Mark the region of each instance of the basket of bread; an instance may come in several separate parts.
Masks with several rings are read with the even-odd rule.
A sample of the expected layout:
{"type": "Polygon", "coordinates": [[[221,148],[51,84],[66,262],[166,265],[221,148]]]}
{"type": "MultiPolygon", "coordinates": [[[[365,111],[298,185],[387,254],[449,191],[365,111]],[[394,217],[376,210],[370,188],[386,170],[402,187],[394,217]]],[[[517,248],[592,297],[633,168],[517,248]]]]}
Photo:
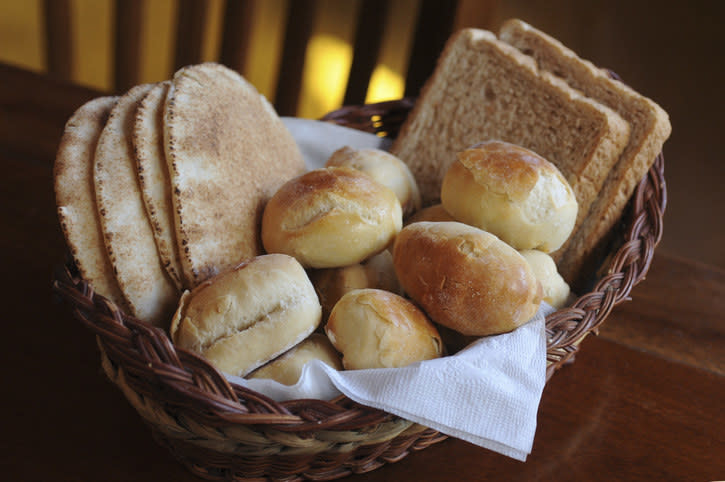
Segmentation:
{"type": "Polygon", "coordinates": [[[451,36],[419,98],[342,108],[317,121],[283,118],[241,75],[213,62],[183,67],[168,81],[137,86],[118,97],[99,97],[80,107],[67,123],[54,168],[57,210],[70,255],[52,285],[82,323],[96,335],[104,370],[151,428],[155,438],[198,476],[215,480],[328,480],[373,470],[453,435],[524,461],[533,441],[539,397],[547,379],[576,353],[580,345],[645,276],[661,234],[666,195],[661,149],[670,132],[668,116],[659,106],[544,33],[518,20],[509,20],[497,35],[480,29],[464,29],[451,36]]]}

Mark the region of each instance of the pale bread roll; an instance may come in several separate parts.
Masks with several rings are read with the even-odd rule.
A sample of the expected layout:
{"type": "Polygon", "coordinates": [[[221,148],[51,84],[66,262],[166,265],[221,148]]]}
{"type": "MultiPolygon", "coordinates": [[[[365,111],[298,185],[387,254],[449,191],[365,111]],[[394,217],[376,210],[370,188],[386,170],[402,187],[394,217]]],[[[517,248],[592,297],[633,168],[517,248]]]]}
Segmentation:
{"type": "Polygon", "coordinates": [[[153,230],[145,209],[137,176],[137,167],[131,142],[136,108],[141,99],[150,91],[152,85],[146,84],[132,88],[120,98],[112,110],[99,138],[94,157],[94,182],[97,205],[106,247],[117,281],[132,315],[157,326],[167,328],[178,299],[178,293],[161,263],[154,238],[153,230]]]}
{"type": "Polygon", "coordinates": [[[246,378],[256,378],[271,379],[286,385],[293,385],[297,383],[302,373],[304,365],[311,360],[319,360],[337,370],[343,369],[340,355],[326,336],[320,333],[314,333],[306,339],[283,354],[249,374],[246,378]]]}
{"type": "Polygon", "coordinates": [[[531,319],[539,307],[542,297],[542,289],[531,268],[522,256],[515,250],[495,236],[475,227],[456,222],[419,222],[405,226],[395,240],[393,259],[397,276],[405,292],[420,305],[432,320],[466,335],[482,336],[509,332],[531,319]]]}
{"type": "Polygon", "coordinates": [[[453,163],[444,177],[441,195],[443,207],[458,221],[478,227],[495,235],[516,249],[536,249],[547,252],[553,252],[561,246],[571,233],[577,218],[578,205],[572,189],[556,167],[541,156],[525,148],[501,141],[489,141],[477,145],[458,153],[458,160],[453,163]]]}
{"type": "Polygon", "coordinates": [[[279,189],[269,201],[264,209],[261,234],[266,252],[284,253],[295,257],[304,266],[310,268],[329,268],[346,266],[360,262],[385,249],[402,227],[402,212],[400,204],[392,190],[380,184],[364,173],[350,168],[331,167],[310,171],[288,182],[279,189]]]}
{"type": "Polygon", "coordinates": [[[386,368],[407,366],[413,362],[437,358],[443,355],[443,344],[437,330],[423,312],[412,303],[404,298],[386,291],[373,289],[362,289],[352,291],[344,295],[335,306],[325,327],[325,332],[332,343],[343,356],[343,366],[347,369],[386,368]]]}
{"type": "Polygon", "coordinates": [[[543,300],[553,307],[558,309],[565,306],[570,294],[570,287],[558,271],[555,263],[553,259],[549,254],[536,250],[523,250],[519,252],[524,257],[531,267],[535,275],[542,285],[543,293],[543,300]]]}
{"type": "Polygon", "coordinates": [[[323,320],[326,320],[335,305],[343,295],[356,289],[375,288],[392,292],[398,294],[402,294],[402,289],[396,277],[392,261],[392,255],[387,249],[370,258],[364,262],[344,267],[310,270],[309,276],[318,294],[322,308],[323,320]]]}
{"type": "Polygon", "coordinates": [[[162,264],[178,290],[183,287],[182,272],[177,246],[173,209],[171,203],[171,188],[165,155],[163,129],[163,114],[166,97],[169,87],[169,82],[162,82],[154,86],[139,103],[135,116],[132,139],[134,154],[138,170],[138,178],[145,207],[152,227],[155,241],[162,264]]]}
{"type": "Polygon", "coordinates": [[[185,278],[194,285],[228,268],[262,253],[262,247],[259,237],[259,227],[264,204],[283,183],[305,171],[304,160],[293,138],[267,100],[248,82],[237,73],[219,64],[205,63],[182,68],[174,76],[165,107],[165,135],[166,157],[169,168],[178,245],[185,278]]]}
{"type": "Polygon", "coordinates": [[[281,254],[271,254],[258,256],[199,285],[193,291],[186,291],[174,316],[171,331],[172,339],[177,346],[200,354],[219,370],[230,375],[244,376],[299,343],[313,332],[320,323],[321,309],[315,290],[302,266],[294,258],[281,254]]]}
{"type": "Polygon", "coordinates": [[[416,181],[407,165],[400,159],[386,151],[372,148],[358,149],[346,146],[334,152],[326,162],[326,167],[350,167],[361,171],[369,175],[378,182],[388,187],[395,193],[399,200],[405,217],[421,208],[421,196],[416,181]]]}
{"type": "Polygon", "coordinates": [[[58,217],[67,245],[82,278],[90,283],[94,290],[120,307],[126,308],[126,304],[117,282],[113,274],[113,268],[107,255],[100,224],[100,219],[96,205],[93,178],[93,162],[98,138],[118,97],[100,97],[88,102],[76,110],[66,123],[54,165],[54,184],[58,217]]]}

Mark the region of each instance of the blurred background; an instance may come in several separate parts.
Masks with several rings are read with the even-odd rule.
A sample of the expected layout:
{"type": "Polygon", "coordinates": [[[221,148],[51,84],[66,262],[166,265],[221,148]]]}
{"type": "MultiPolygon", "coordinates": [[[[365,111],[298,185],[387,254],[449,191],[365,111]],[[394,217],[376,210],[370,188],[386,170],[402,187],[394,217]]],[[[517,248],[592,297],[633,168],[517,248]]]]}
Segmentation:
{"type": "Polygon", "coordinates": [[[662,249],[725,269],[724,191],[722,184],[725,173],[722,151],[725,69],[720,24],[725,15],[725,2],[714,0],[692,0],[686,4],[640,0],[549,0],[545,2],[516,0],[97,0],[0,0],[0,61],[105,92],[122,92],[133,84],[169,79],[178,66],[199,61],[221,61],[236,69],[273,102],[281,114],[317,118],[345,104],[381,101],[415,95],[433,67],[441,46],[451,32],[463,27],[479,27],[495,31],[506,18],[517,17],[558,38],[581,56],[617,72],[629,84],[664,107],[669,112],[674,131],[664,150],[669,198],[662,249]]]}

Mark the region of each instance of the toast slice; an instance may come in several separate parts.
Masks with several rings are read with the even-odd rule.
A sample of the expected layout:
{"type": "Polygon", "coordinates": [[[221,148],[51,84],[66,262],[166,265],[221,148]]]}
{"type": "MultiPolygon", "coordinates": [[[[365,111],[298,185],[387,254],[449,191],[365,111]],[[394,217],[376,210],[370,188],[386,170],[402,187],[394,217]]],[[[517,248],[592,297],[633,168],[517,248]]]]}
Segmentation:
{"type": "Polygon", "coordinates": [[[601,192],[591,207],[585,221],[559,251],[559,270],[566,280],[572,281],[591,257],[596,256],[598,249],[620,217],[637,184],[647,173],[671,132],[671,127],[667,113],[658,105],[617,80],[612,79],[608,72],[579,57],[559,41],[518,19],[513,19],[504,23],[500,31],[499,37],[534,59],[539,68],[553,73],[584,94],[614,110],[630,124],[631,132],[629,142],[608,175],[601,192]]]}
{"type": "Polygon", "coordinates": [[[166,101],[164,113],[164,129],[166,156],[169,170],[178,246],[184,277],[192,287],[217,274],[263,252],[259,231],[264,204],[284,182],[305,172],[304,161],[295,141],[270,104],[255,88],[237,73],[219,64],[206,63],[183,68],[174,75],[166,101]]]}
{"type": "Polygon", "coordinates": [[[95,291],[113,302],[121,308],[126,308],[126,304],[114,275],[112,266],[105,249],[96,202],[93,180],[93,167],[94,155],[99,136],[118,97],[107,96],[94,99],[81,106],[67,121],[54,164],[54,184],[59,221],[68,246],[76,266],[82,278],[89,282],[95,291]]]}
{"type": "Polygon", "coordinates": [[[486,140],[497,139],[521,145],[538,153],[556,165],[570,184],[577,198],[579,210],[574,230],[580,225],[601,188],[610,169],[617,161],[629,138],[629,124],[612,110],[588,98],[548,72],[539,70],[532,59],[510,45],[497,39],[492,32],[476,29],[463,29],[452,36],[444,48],[434,72],[425,85],[415,106],[403,125],[391,151],[409,165],[419,185],[424,206],[438,201],[443,177],[459,151],[486,140]]]}

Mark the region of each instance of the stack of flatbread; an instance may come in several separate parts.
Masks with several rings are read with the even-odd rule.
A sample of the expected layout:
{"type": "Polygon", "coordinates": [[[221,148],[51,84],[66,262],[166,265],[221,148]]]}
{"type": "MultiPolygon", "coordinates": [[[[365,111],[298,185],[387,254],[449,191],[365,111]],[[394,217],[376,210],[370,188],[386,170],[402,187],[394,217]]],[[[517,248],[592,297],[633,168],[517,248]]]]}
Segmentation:
{"type": "Polygon", "coordinates": [[[391,150],[409,165],[420,187],[425,205],[435,204],[439,199],[442,180],[457,153],[479,142],[496,139],[520,145],[539,153],[557,166],[572,187],[580,207],[572,235],[562,248],[553,254],[562,275],[569,283],[582,287],[612,229],[620,217],[639,180],[646,174],[672,129],[665,111],[656,104],[610,76],[608,72],[579,57],[557,40],[517,19],[505,23],[497,36],[485,30],[464,29],[449,39],[433,74],[426,84],[391,150]]]}
{"type": "Polygon", "coordinates": [[[267,100],[239,74],[218,64],[208,63],[181,68],[170,81],[136,86],[120,97],[101,97],[81,106],[67,122],[55,163],[55,190],[59,218],[66,240],[81,276],[98,292],[135,317],[166,328],[183,289],[189,289],[220,272],[263,252],[258,229],[264,204],[283,183],[306,170],[296,143],[267,100]]]}

